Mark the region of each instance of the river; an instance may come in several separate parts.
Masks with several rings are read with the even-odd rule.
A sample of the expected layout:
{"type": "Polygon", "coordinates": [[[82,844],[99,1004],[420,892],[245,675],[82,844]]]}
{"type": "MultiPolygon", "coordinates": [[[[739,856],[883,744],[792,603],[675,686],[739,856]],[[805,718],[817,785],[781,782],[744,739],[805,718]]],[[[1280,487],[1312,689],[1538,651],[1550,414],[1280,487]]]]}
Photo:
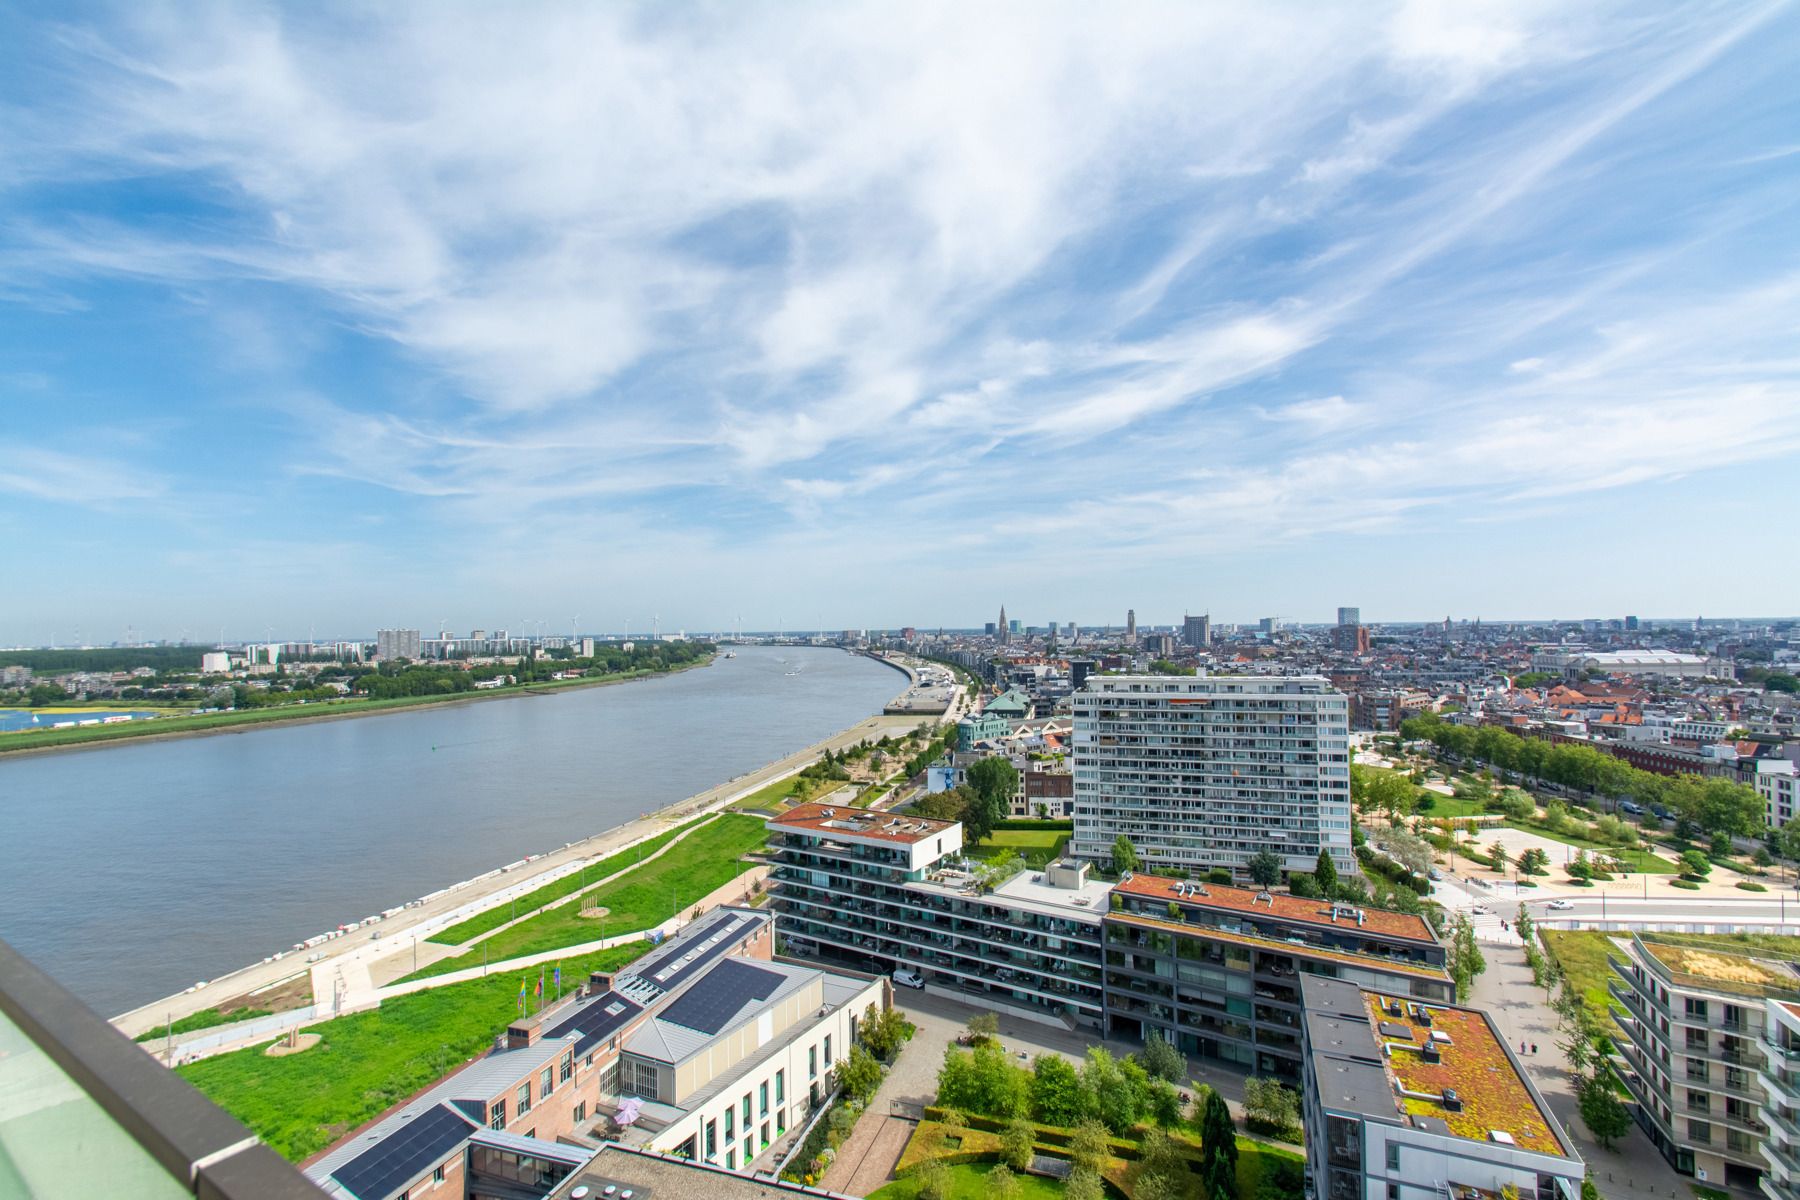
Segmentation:
{"type": "Polygon", "coordinates": [[[617,685],[199,737],[0,760],[0,935],[105,1016],[121,1012],[284,949],[302,938],[394,906],[530,854],[560,847],[706,790],[876,715],[906,682],[893,668],[836,650],[747,647],[704,668],[617,685]]]}

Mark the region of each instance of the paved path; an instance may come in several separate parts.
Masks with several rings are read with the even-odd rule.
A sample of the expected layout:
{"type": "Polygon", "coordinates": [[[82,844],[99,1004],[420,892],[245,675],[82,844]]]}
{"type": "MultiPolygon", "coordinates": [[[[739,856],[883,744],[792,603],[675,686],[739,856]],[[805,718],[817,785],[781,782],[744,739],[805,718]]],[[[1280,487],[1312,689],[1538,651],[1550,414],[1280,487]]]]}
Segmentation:
{"type": "Polygon", "coordinates": [[[1580,1123],[1573,1088],[1573,1074],[1557,1044],[1555,1016],[1545,1002],[1545,993],[1533,984],[1520,947],[1494,947],[1483,952],[1489,968],[1477,980],[1470,1001],[1489,1010],[1516,1053],[1521,1042],[1537,1045],[1537,1054],[1527,1053],[1520,1058],[1562,1127],[1575,1142],[1578,1153],[1590,1166],[1601,1194],[1611,1200],[1650,1197],[1692,1198],[1690,1181],[1677,1174],[1634,1123],[1629,1133],[1610,1151],[1601,1149],[1580,1123]]]}

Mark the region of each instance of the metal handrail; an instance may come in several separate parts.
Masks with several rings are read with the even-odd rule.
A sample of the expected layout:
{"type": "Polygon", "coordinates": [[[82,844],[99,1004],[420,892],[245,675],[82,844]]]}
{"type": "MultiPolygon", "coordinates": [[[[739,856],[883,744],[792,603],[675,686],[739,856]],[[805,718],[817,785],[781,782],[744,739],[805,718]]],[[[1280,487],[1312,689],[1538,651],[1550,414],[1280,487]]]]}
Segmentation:
{"type": "Polygon", "coordinates": [[[239,1121],[225,1113],[183,1079],[168,1070],[5,942],[0,940],[0,1011],[87,1095],[152,1159],[193,1194],[227,1200],[318,1200],[323,1193],[294,1167],[267,1147],[239,1121]]]}

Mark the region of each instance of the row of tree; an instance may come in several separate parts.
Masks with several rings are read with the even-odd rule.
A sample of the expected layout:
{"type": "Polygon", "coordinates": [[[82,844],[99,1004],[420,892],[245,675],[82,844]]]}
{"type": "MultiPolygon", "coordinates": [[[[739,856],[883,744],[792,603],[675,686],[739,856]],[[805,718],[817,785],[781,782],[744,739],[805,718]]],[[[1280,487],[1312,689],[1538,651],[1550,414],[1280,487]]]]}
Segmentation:
{"type": "Polygon", "coordinates": [[[1725,779],[1683,774],[1667,776],[1637,769],[1620,759],[1589,747],[1522,737],[1495,726],[1472,727],[1445,723],[1431,713],[1401,723],[1404,738],[1429,740],[1440,753],[1459,760],[1483,762],[1499,771],[1590,793],[1633,799],[1644,805],[1665,808],[1683,816],[1704,831],[1752,837],[1762,828],[1765,804],[1753,788],[1725,779]]]}

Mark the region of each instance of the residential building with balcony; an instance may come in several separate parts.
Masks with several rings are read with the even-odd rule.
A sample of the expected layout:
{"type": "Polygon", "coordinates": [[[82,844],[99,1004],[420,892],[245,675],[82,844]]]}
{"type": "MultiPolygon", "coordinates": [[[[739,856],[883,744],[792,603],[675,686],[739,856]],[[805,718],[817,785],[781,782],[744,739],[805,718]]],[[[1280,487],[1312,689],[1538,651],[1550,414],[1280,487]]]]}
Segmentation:
{"type": "Polygon", "coordinates": [[[1764,1002],[1763,1039],[1759,1047],[1764,1060],[1756,1075],[1766,1097],[1759,1116],[1768,1127],[1769,1135],[1761,1144],[1766,1168],[1759,1185],[1770,1200],[1800,1200],[1800,1003],[1785,999],[1767,998],[1764,1002]]]}
{"type": "Polygon", "coordinates": [[[1770,1001],[1800,1001],[1800,972],[1784,961],[1665,943],[1650,935],[1611,939],[1617,952],[1608,991],[1625,1010],[1617,1015],[1616,1063],[1634,1099],[1634,1117],[1649,1138],[1678,1171],[1715,1186],[1755,1187],[1767,1166],[1762,1147],[1773,1134],[1763,1082],[1766,1042],[1781,1035],[1768,1027],[1770,1001]]]}
{"type": "Polygon", "coordinates": [[[1485,1010],[1416,1000],[1312,974],[1301,982],[1304,1004],[1302,1113],[1308,1151],[1308,1200],[1495,1200],[1508,1193],[1530,1200],[1577,1200],[1586,1166],[1485,1010]]]}
{"type": "Polygon", "coordinates": [[[1153,1029],[1187,1055],[1221,1061],[1255,1074],[1298,1080],[1302,1072],[1302,977],[1332,978],[1417,1000],[1449,1001],[1455,992],[1445,968],[1446,950],[1422,917],[1261,891],[1133,874],[1116,884],[1105,922],[1105,998],[1109,1031],[1142,1039],[1153,1029]]]}
{"type": "Polygon", "coordinates": [[[1185,873],[1223,867],[1243,876],[1257,851],[1273,849],[1287,870],[1311,870],[1323,848],[1343,873],[1357,870],[1351,847],[1347,698],[1321,676],[1265,677],[1201,675],[1190,677],[1113,675],[1093,677],[1073,696],[1074,856],[1094,862],[1108,858],[1119,835],[1129,837],[1145,864],[1185,873]]]}
{"type": "Polygon", "coordinates": [[[1443,948],[1421,917],[1239,888],[1131,874],[1115,884],[1092,879],[1087,864],[1065,861],[995,879],[961,858],[962,828],[956,823],[812,803],[770,819],[779,929],[790,953],[847,960],[866,970],[915,970],[927,987],[1019,1014],[1138,1039],[1155,1029],[1185,1053],[1292,1080],[1300,1076],[1298,975],[1307,973],[1379,986],[1405,996],[1436,1000],[1452,995],[1443,948]]]}
{"type": "Polygon", "coordinates": [[[978,865],[964,862],[961,824],[810,802],[769,820],[780,932],[790,953],[847,959],[885,971],[904,967],[918,972],[932,987],[1027,1016],[1098,1029],[1104,1024],[1101,979],[1101,920],[1110,885],[1090,881],[1084,868],[1057,863],[1041,872],[1023,871],[1004,881],[983,880],[978,865]]]}

